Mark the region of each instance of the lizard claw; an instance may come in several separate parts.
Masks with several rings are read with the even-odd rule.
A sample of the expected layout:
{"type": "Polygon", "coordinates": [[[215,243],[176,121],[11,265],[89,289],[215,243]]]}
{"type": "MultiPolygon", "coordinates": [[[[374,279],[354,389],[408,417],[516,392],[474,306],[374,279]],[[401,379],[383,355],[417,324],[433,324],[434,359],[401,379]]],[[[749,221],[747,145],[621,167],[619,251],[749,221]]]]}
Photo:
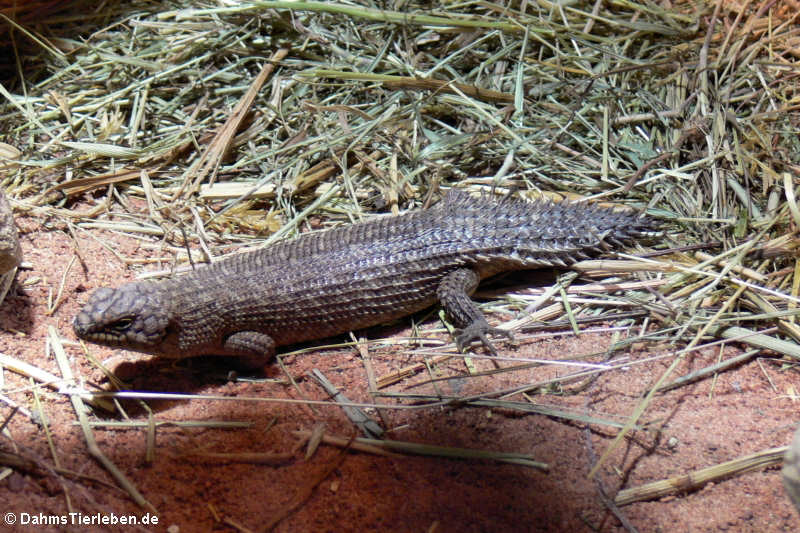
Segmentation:
{"type": "Polygon", "coordinates": [[[512,331],[499,328],[491,327],[484,321],[476,321],[465,328],[461,329],[456,329],[454,338],[457,348],[461,353],[472,341],[479,340],[486,347],[493,356],[497,356],[498,354],[492,343],[487,336],[487,334],[504,336],[513,342],[514,338],[512,331]]]}

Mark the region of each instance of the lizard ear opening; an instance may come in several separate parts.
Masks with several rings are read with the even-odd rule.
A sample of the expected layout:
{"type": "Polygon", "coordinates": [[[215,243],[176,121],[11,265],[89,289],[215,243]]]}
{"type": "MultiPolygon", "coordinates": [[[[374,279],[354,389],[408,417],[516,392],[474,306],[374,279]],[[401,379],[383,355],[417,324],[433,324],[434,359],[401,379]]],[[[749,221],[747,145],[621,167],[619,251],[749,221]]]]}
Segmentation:
{"type": "Polygon", "coordinates": [[[130,328],[134,321],[133,317],[128,316],[117,320],[107,326],[110,329],[123,333],[130,328]]]}

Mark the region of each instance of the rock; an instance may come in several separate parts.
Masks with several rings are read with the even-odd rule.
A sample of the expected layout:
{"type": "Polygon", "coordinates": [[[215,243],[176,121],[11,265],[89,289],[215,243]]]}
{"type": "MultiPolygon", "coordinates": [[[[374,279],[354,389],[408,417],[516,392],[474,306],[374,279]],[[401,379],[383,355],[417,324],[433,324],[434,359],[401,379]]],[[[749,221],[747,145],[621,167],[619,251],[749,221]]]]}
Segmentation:
{"type": "Polygon", "coordinates": [[[784,457],[784,465],[782,471],[783,483],[789,497],[800,513],[800,429],[798,429],[784,457]]]}
{"type": "Polygon", "coordinates": [[[19,265],[22,259],[22,254],[17,231],[14,221],[11,207],[4,193],[0,191],[0,275],[10,271],[19,265]]]}

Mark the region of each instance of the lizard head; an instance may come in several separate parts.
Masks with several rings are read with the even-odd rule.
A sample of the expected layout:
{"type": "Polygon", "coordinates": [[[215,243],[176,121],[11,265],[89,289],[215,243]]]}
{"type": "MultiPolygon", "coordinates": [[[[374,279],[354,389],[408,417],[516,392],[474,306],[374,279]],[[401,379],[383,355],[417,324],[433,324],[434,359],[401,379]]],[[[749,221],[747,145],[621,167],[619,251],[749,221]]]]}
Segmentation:
{"type": "Polygon", "coordinates": [[[77,336],[81,339],[109,346],[117,346],[152,354],[159,354],[169,332],[170,315],[168,303],[163,301],[162,292],[156,284],[145,282],[132,282],[115,289],[101,288],[95,291],[73,321],[73,327],[77,336]]]}

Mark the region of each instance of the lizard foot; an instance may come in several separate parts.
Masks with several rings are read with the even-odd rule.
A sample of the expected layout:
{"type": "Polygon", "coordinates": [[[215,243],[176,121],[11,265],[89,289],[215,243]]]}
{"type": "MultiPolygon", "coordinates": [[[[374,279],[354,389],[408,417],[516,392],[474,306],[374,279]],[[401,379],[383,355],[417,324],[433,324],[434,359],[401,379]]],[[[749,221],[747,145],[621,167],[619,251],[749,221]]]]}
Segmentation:
{"type": "Polygon", "coordinates": [[[511,331],[499,328],[490,327],[485,320],[477,320],[465,328],[461,329],[456,329],[454,338],[457,348],[461,353],[472,341],[479,340],[488,349],[493,356],[498,356],[497,352],[492,343],[487,336],[487,334],[503,336],[513,341],[514,337],[511,331]]]}

